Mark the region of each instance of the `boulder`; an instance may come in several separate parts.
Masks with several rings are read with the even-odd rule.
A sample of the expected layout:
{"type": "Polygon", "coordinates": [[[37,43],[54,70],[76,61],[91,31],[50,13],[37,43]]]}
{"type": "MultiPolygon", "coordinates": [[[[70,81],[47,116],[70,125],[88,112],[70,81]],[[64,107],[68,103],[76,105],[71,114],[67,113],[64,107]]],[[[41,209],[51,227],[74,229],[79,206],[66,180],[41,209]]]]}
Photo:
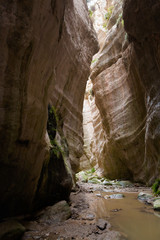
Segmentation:
{"type": "Polygon", "coordinates": [[[43,223],[52,224],[64,221],[71,217],[71,211],[69,206],[67,202],[65,201],[61,201],[52,206],[50,206],[46,208],[41,212],[37,215],[38,219],[38,222],[43,223]]]}

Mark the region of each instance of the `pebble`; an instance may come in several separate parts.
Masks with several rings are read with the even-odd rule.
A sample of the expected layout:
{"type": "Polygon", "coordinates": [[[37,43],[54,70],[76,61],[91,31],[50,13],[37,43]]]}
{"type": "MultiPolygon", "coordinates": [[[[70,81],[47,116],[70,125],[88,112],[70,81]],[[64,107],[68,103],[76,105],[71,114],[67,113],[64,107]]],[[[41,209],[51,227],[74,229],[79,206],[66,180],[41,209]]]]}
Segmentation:
{"type": "Polygon", "coordinates": [[[123,199],[124,197],[124,195],[122,194],[114,194],[109,196],[111,197],[109,198],[114,199],[123,199]]]}
{"type": "Polygon", "coordinates": [[[101,230],[105,230],[107,226],[107,221],[106,221],[103,219],[98,219],[97,223],[97,227],[101,230]]]}
{"type": "Polygon", "coordinates": [[[102,197],[101,194],[96,194],[97,197],[102,197]]]}
{"type": "Polygon", "coordinates": [[[111,212],[117,212],[123,209],[112,209],[111,212]]]}
{"type": "Polygon", "coordinates": [[[104,197],[105,199],[109,199],[110,198],[109,195],[105,195],[104,197]]]}
{"type": "Polygon", "coordinates": [[[83,220],[87,220],[91,221],[95,219],[95,215],[93,214],[86,214],[86,216],[82,217],[83,220]]]}

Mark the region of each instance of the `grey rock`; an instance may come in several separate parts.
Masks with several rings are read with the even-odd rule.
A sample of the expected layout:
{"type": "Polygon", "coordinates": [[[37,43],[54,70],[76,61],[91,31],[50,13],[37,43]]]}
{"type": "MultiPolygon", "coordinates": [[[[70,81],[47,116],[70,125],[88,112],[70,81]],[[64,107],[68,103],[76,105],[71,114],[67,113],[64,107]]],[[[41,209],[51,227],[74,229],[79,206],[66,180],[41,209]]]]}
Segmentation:
{"type": "Polygon", "coordinates": [[[97,184],[101,184],[101,181],[96,178],[91,178],[93,179],[89,179],[88,182],[89,183],[97,184]]]}
{"type": "Polygon", "coordinates": [[[107,221],[106,221],[103,219],[98,219],[97,223],[97,227],[101,230],[105,230],[107,226],[107,221]]]}
{"type": "Polygon", "coordinates": [[[123,187],[133,187],[133,184],[129,181],[119,181],[119,184],[123,187]]]}
{"type": "Polygon", "coordinates": [[[112,183],[110,181],[104,180],[102,184],[105,185],[112,185],[112,183]]]}
{"type": "Polygon", "coordinates": [[[123,199],[124,197],[124,195],[122,194],[115,194],[108,196],[112,199],[123,199]]]}
{"type": "Polygon", "coordinates": [[[155,216],[160,218],[160,212],[156,211],[154,211],[154,214],[155,216]]]}
{"type": "Polygon", "coordinates": [[[111,197],[109,195],[105,195],[104,197],[105,199],[109,199],[111,197]]]}
{"type": "Polygon", "coordinates": [[[138,195],[138,199],[141,201],[148,202],[146,203],[152,204],[153,202],[153,195],[148,193],[142,192],[141,191],[138,195]]]}
{"type": "Polygon", "coordinates": [[[38,221],[42,223],[46,223],[50,224],[64,221],[68,219],[71,215],[71,211],[69,206],[67,202],[65,201],[61,201],[59,202],[54,205],[50,207],[47,207],[44,211],[40,213],[39,219],[38,221]]]}
{"type": "Polygon", "coordinates": [[[87,214],[86,216],[86,220],[94,220],[95,219],[95,215],[93,214],[87,214]]]}
{"type": "Polygon", "coordinates": [[[160,211],[160,199],[156,199],[153,203],[153,206],[154,210],[159,211],[160,211]]]}
{"type": "Polygon", "coordinates": [[[95,219],[95,215],[91,213],[89,213],[82,217],[83,220],[87,220],[91,221],[95,219]]]}
{"type": "Polygon", "coordinates": [[[102,195],[100,194],[96,194],[97,197],[102,197],[102,195]]]}

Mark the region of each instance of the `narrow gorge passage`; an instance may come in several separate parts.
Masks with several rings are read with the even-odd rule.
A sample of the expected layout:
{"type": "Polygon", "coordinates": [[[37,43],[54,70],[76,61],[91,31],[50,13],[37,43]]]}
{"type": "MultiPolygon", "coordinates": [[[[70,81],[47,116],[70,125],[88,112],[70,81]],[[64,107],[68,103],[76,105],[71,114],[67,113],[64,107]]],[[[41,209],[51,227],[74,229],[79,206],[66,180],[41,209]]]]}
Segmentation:
{"type": "Polygon", "coordinates": [[[41,240],[76,239],[95,240],[160,240],[160,235],[160,118],[160,22],[160,2],[153,0],[44,0],[23,1],[13,0],[0,0],[0,7],[0,185],[0,240],[41,240]]]}

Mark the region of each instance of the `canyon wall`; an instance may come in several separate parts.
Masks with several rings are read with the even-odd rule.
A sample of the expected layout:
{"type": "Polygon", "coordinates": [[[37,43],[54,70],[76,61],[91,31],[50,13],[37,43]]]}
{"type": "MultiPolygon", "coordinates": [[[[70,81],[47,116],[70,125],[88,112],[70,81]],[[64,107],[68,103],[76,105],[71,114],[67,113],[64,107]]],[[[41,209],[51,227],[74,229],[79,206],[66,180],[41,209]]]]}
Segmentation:
{"type": "Polygon", "coordinates": [[[89,73],[89,67],[92,56],[98,49],[96,38],[91,22],[88,16],[88,12],[85,0],[78,1],[74,0],[28,1],[24,0],[20,1],[15,0],[11,1],[2,0],[0,3],[0,53],[0,75],[1,77],[0,84],[0,193],[1,197],[0,202],[0,207],[1,217],[23,213],[30,211],[35,203],[42,205],[56,201],[64,197],[64,190],[66,189],[66,198],[68,198],[72,183],[72,173],[68,171],[69,167],[64,159],[70,160],[74,172],[78,167],[78,160],[82,153],[82,118],[81,114],[83,103],[83,97],[86,83],[89,73]],[[46,131],[50,118],[56,120],[48,137],[46,131]],[[48,103],[51,107],[51,117],[49,114],[48,103]],[[49,193],[49,199],[46,198],[49,193]],[[61,192],[59,195],[57,191],[61,192]]]}
{"type": "MultiPolygon", "coordinates": [[[[111,13],[106,26],[106,36],[99,53],[94,56],[92,66],[91,79],[93,84],[94,100],[96,105],[95,107],[99,112],[97,116],[101,121],[102,125],[98,128],[99,124],[93,116],[94,135],[90,139],[96,138],[96,144],[92,153],[98,163],[97,170],[99,166],[98,160],[101,159],[100,164],[100,169],[103,165],[101,172],[107,177],[113,179],[129,179],[149,184],[152,184],[154,180],[160,176],[160,156],[159,139],[160,133],[159,129],[160,116],[159,101],[160,97],[159,90],[159,80],[160,76],[159,67],[159,23],[160,19],[158,15],[160,4],[155,1],[131,1],[133,0],[119,1],[116,0],[111,2],[112,10],[108,9],[111,13]],[[96,158],[97,151],[100,156],[96,158]],[[124,14],[122,6],[124,2],[124,14]],[[100,130],[103,134],[99,134],[100,130]]],[[[93,109],[92,105],[89,106],[93,109]]]]}
{"type": "Polygon", "coordinates": [[[93,89],[93,85],[90,79],[89,79],[87,83],[87,84],[84,101],[83,112],[83,119],[84,141],[84,153],[80,160],[80,170],[85,170],[90,169],[94,167],[97,171],[95,172],[101,176],[105,173],[104,170],[104,151],[106,144],[106,142],[105,133],[102,126],[102,121],[99,110],[95,102],[95,97],[93,89]]]}
{"type": "MultiPolygon", "coordinates": [[[[144,109],[145,110],[144,137],[143,144],[144,148],[143,152],[144,156],[142,160],[142,176],[144,175],[143,179],[150,184],[153,183],[154,179],[160,177],[160,109],[160,27],[160,18],[159,14],[160,10],[160,1],[143,1],[132,1],[125,1],[124,8],[124,15],[125,29],[128,34],[128,36],[130,43],[130,52],[131,64],[129,68],[131,75],[135,74],[135,79],[138,79],[138,81],[143,93],[144,109]]],[[[139,100],[139,110],[142,105],[139,100]]]]}

